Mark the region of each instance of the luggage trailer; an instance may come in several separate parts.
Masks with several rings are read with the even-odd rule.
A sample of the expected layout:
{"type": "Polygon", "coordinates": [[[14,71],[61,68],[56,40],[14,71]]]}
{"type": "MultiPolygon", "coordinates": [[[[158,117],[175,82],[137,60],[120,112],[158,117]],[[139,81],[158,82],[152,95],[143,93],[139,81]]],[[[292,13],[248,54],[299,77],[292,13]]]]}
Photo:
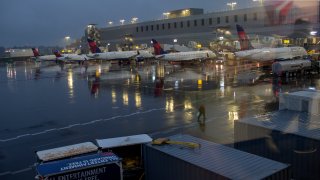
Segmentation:
{"type": "Polygon", "coordinates": [[[138,179],[144,176],[143,150],[145,144],[150,143],[152,140],[150,136],[146,134],[128,136],[103,139],[97,139],[95,144],[91,142],[87,142],[66,146],[46,150],[36,151],[36,160],[37,162],[35,167],[36,173],[35,179],[61,180],[74,179],[84,179],[88,180],[101,179],[122,180],[123,179],[138,179]]]}
{"type": "Polygon", "coordinates": [[[98,147],[91,142],[82,143],[46,150],[36,152],[37,162],[35,168],[37,174],[34,179],[45,180],[56,180],[79,179],[92,180],[103,179],[118,180],[122,180],[122,165],[121,158],[111,152],[99,152],[98,147]]]}

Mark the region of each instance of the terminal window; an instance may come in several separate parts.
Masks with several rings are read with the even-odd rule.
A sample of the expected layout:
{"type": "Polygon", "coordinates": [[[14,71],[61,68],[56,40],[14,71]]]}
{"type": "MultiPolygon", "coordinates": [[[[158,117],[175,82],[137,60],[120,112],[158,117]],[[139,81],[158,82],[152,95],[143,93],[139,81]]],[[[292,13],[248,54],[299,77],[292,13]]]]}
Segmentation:
{"type": "Polygon", "coordinates": [[[136,32],[140,31],[139,30],[138,26],[137,28],[136,26],[136,32]]]}
{"type": "Polygon", "coordinates": [[[226,16],[225,19],[225,23],[229,23],[229,16],[226,16]]]}
{"type": "Polygon", "coordinates": [[[247,14],[244,14],[244,22],[248,21],[247,20],[247,14]]]}
{"type": "Polygon", "coordinates": [[[197,20],[194,20],[194,26],[197,26],[197,20]]]}
{"type": "Polygon", "coordinates": [[[165,27],[165,24],[162,24],[162,28],[164,31],[165,27]]]}
{"type": "Polygon", "coordinates": [[[143,32],[143,26],[141,26],[141,32],[143,32]]]}
{"type": "Polygon", "coordinates": [[[187,27],[190,27],[190,21],[188,19],[187,23],[187,27]]]}
{"type": "Polygon", "coordinates": [[[146,31],[148,31],[148,26],[145,27],[146,31]]]}
{"type": "Polygon", "coordinates": [[[157,24],[156,27],[157,30],[159,30],[159,24],[157,24]]]}
{"type": "Polygon", "coordinates": [[[178,23],[174,22],[174,28],[177,28],[177,24],[178,23]]]}
{"type": "Polygon", "coordinates": [[[209,25],[212,25],[212,18],[209,18],[209,25]]]}
{"type": "Polygon", "coordinates": [[[220,24],[220,17],[217,17],[217,24],[220,24]]]}
{"type": "Polygon", "coordinates": [[[180,22],[180,27],[183,28],[183,21],[180,22]]]}
{"type": "Polygon", "coordinates": [[[258,18],[257,17],[257,13],[254,13],[253,15],[253,19],[255,22],[258,18]]]}
{"type": "Polygon", "coordinates": [[[201,19],[201,25],[204,26],[205,24],[205,20],[203,19],[201,19]]]}
{"type": "Polygon", "coordinates": [[[171,27],[171,24],[169,22],[168,24],[168,29],[172,28],[171,27]]]}
{"type": "Polygon", "coordinates": [[[238,22],[238,16],[236,15],[234,15],[234,22],[238,22]]]}
{"type": "Polygon", "coordinates": [[[154,27],[155,26],[151,25],[151,31],[153,31],[154,27]]]}

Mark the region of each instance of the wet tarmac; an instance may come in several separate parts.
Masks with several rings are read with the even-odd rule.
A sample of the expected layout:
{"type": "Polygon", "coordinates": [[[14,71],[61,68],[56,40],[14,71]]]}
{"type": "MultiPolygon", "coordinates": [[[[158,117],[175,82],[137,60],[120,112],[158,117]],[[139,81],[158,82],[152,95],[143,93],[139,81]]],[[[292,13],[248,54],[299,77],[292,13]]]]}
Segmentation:
{"type": "Polygon", "coordinates": [[[51,63],[18,62],[14,64],[0,63],[0,92],[1,96],[0,107],[1,120],[0,133],[0,179],[33,179],[35,175],[34,164],[36,162],[35,151],[99,139],[146,133],[155,138],[180,133],[186,133],[218,143],[233,146],[234,135],[233,122],[237,119],[265,114],[277,110],[278,106],[278,96],[280,92],[292,91],[309,88],[320,90],[320,79],[318,74],[301,77],[273,78],[268,70],[261,70],[261,64],[228,61],[222,64],[217,64],[209,62],[184,65],[172,65],[159,62],[152,61],[133,65],[120,65],[107,62],[91,62],[83,65],[73,64],[59,65],[51,63]],[[196,116],[199,106],[204,104],[206,111],[206,120],[198,122],[196,116]]]}

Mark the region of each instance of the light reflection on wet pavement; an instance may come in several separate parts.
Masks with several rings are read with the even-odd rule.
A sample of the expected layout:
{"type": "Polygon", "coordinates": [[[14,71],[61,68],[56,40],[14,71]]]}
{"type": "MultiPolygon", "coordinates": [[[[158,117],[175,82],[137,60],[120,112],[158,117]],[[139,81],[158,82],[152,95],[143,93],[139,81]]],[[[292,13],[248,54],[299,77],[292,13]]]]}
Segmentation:
{"type": "Polygon", "coordinates": [[[146,133],[154,137],[160,137],[178,133],[186,133],[215,142],[232,146],[233,140],[233,122],[238,119],[267,113],[278,109],[278,92],[292,91],[312,87],[320,90],[320,83],[319,76],[281,79],[271,77],[268,71],[262,71],[256,63],[227,62],[226,64],[215,64],[211,63],[183,66],[152,62],[142,64],[121,66],[109,63],[92,63],[81,66],[74,64],[59,65],[53,64],[36,64],[32,62],[21,62],[14,64],[0,64],[1,123],[0,134],[0,179],[18,179],[25,176],[33,178],[35,173],[30,169],[35,161],[34,151],[87,141],[91,141],[95,139],[146,133]],[[196,115],[198,107],[205,104],[207,117],[205,123],[198,123],[196,115]]]}

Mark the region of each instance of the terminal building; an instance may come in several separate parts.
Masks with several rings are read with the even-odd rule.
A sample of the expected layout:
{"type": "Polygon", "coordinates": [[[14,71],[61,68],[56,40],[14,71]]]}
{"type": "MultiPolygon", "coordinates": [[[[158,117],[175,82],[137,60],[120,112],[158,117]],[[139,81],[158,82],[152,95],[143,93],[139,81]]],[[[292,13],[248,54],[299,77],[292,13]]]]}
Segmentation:
{"type": "Polygon", "coordinates": [[[208,13],[204,13],[203,9],[191,8],[176,10],[164,13],[165,17],[163,19],[143,22],[133,22],[129,24],[117,25],[102,28],[98,28],[94,25],[89,25],[84,36],[94,36],[100,46],[108,48],[108,50],[124,50],[149,47],[151,39],[155,39],[162,44],[175,44],[200,47],[207,47],[213,50],[217,48],[230,49],[236,50],[240,48],[237,39],[236,24],[243,26],[253,44],[258,44],[268,46],[280,46],[299,45],[308,48],[312,47],[318,43],[320,39],[318,37],[320,16],[319,9],[320,5],[318,0],[313,0],[300,1],[294,0],[288,0],[286,1],[267,1],[259,6],[242,9],[238,9],[208,13]]]}

